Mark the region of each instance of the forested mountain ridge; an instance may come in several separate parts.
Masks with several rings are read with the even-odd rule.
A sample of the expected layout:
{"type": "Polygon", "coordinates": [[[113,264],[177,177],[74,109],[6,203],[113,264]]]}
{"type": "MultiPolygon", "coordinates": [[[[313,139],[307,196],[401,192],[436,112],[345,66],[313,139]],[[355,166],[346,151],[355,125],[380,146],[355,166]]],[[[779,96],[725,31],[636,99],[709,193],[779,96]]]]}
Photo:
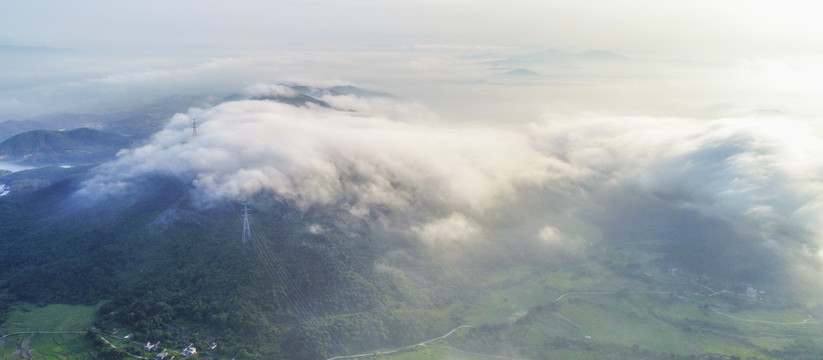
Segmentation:
{"type": "MultiPolygon", "coordinates": [[[[804,304],[780,278],[781,263],[770,252],[746,245],[749,237],[727,219],[719,219],[625,185],[618,192],[592,193],[584,202],[571,193],[556,196],[552,187],[520,186],[517,196],[487,209],[472,201],[444,201],[443,197],[485,178],[484,159],[498,155],[485,141],[478,148],[457,140],[479,135],[443,128],[445,143],[463,144],[407,161],[421,139],[434,133],[358,113],[357,88],[342,87],[323,89],[264,85],[254,94],[174,116],[163,131],[102,165],[52,166],[3,174],[0,179],[12,191],[0,199],[0,316],[0,336],[14,333],[14,341],[23,342],[28,331],[47,327],[12,325],[34,308],[48,312],[61,306],[83,308],[85,319],[70,331],[91,329],[83,353],[109,359],[157,355],[134,344],[160,343],[176,352],[194,343],[204,358],[275,359],[323,359],[388,350],[402,358],[452,358],[456,353],[509,358],[590,358],[705,359],[729,356],[792,358],[784,354],[813,353],[819,346],[794,341],[818,336],[820,307],[804,304]],[[439,177],[439,172],[467,160],[453,155],[467,154],[470,165],[456,182],[439,177]],[[579,211],[590,216],[564,224],[566,213],[579,211]],[[762,323],[776,330],[774,340],[763,335],[762,323]],[[118,352],[101,340],[104,335],[118,344],[118,352]]],[[[87,129],[76,132],[91,143],[99,133],[87,129]]],[[[0,345],[0,356],[24,349],[0,345]]],[[[55,151],[59,141],[41,147],[55,151]]]]}
{"type": "Polygon", "coordinates": [[[94,162],[109,159],[119,150],[130,145],[132,140],[125,136],[87,128],[81,128],[67,131],[35,130],[22,133],[14,136],[0,143],[0,158],[13,161],[23,160],[24,162],[34,164],[51,163],[63,161],[82,162],[94,162]]]}
{"type": "Polygon", "coordinates": [[[0,294],[10,302],[92,304],[104,299],[112,300],[101,309],[100,326],[134,328],[135,338],[172,344],[216,338],[222,343],[221,353],[240,358],[267,358],[312,359],[375,347],[405,344],[443,331],[458,322],[428,304],[438,298],[436,291],[397,284],[392,278],[374,271],[373,263],[389,248],[363,234],[345,233],[365,225],[348,224],[346,232],[340,231],[322,214],[305,214],[278,202],[252,207],[256,215],[255,243],[241,243],[242,229],[237,205],[228,203],[204,211],[191,204],[187,185],[163,176],[143,180],[136,192],[90,204],[78,204],[72,195],[83,177],[69,178],[39,191],[0,201],[0,216],[5,220],[0,227],[0,294]],[[272,273],[258,249],[261,245],[278,256],[277,270],[272,273]],[[322,235],[306,231],[308,224],[322,223],[327,231],[322,235]],[[409,302],[405,293],[429,299],[422,302],[409,302]],[[188,333],[191,328],[200,328],[200,337],[188,333]],[[335,339],[327,338],[333,330],[335,339]]]}

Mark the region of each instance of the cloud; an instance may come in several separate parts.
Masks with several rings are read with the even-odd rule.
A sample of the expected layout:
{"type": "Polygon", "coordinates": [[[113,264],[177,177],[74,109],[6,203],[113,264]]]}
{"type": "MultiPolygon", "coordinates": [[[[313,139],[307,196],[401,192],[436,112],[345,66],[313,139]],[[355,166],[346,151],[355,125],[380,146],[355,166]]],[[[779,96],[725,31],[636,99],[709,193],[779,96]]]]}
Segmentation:
{"type": "MultiPolygon", "coordinates": [[[[143,146],[122,152],[117,160],[101,167],[79,192],[85,195],[127,191],[143,175],[159,173],[177,177],[191,184],[196,198],[206,205],[213,201],[251,199],[262,193],[272,194],[300,209],[334,209],[360,219],[391,216],[400,232],[429,245],[465,246],[480,241],[514,242],[575,247],[591,233],[610,234],[605,241],[634,236],[640,227],[671,252],[706,258],[724,256],[744,265],[741,275],[759,263],[790,273],[793,279],[813,278],[823,261],[823,195],[822,130],[807,122],[781,117],[726,118],[710,121],[660,117],[552,116],[530,124],[455,124],[420,106],[394,99],[326,95],[322,99],[337,108],[314,106],[296,107],[271,101],[239,100],[175,115],[167,126],[143,146]],[[710,255],[687,252],[702,247],[716,248],[710,255]],[[190,125],[194,118],[199,125],[197,137],[192,136],[190,125]],[[597,229],[582,231],[587,225],[597,229]]],[[[292,89],[258,84],[247,93],[292,93],[292,89]]]]}
{"type": "Polygon", "coordinates": [[[562,242],[564,239],[564,235],[556,228],[552,226],[548,225],[540,230],[538,234],[538,239],[544,243],[552,245],[562,242]]]}
{"type": "MultiPolygon", "coordinates": [[[[669,246],[670,251],[695,256],[688,261],[725,258],[728,264],[749,262],[738,275],[742,276],[756,268],[792,273],[786,280],[820,276],[818,268],[823,260],[820,249],[823,244],[821,194],[823,190],[823,162],[818,155],[823,149],[821,129],[807,122],[781,117],[755,117],[722,119],[707,121],[644,117],[571,119],[552,119],[533,127],[533,136],[543,139],[543,152],[555,154],[587,175],[579,185],[588,195],[575,203],[580,218],[592,220],[598,217],[601,230],[614,235],[627,228],[626,236],[647,236],[669,246]],[[683,249],[714,249],[708,252],[689,253],[683,249]],[[645,229],[643,235],[631,227],[645,229]]],[[[541,232],[541,237],[552,238],[552,232],[541,232]]]]}
{"type": "MultiPolygon", "coordinates": [[[[365,216],[382,207],[399,210],[420,206],[430,206],[480,213],[501,203],[515,199],[518,188],[540,185],[576,176],[574,169],[559,160],[540,153],[533,148],[528,137],[518,132],[486,127],[470,127],[416,122],[412,111],[406,111],[401,119],[390,119],[365,113],[315,107],[295,107],[270,101],[245,100],[228,102],[206,109],[192,109],[187,113],[174,116],[167,127],[158,133],[144,146],[122,152],[118,160],[102,167],[99,174],[85,184],[82,194],[103,193],[114,184],[121,184],[151,173],[169,174],[190,181],[203,201],[227,199],[243,201],[261,192],[271,192],[302,209],[332,206],[343,208],[354,216],[365,216]],[[190,126],[194,118],[198,124],[198,136],[192,136],[190,126]]],[[[287,91],[279,87],[255,86],[251,91],[287,91]]],[[[346,103],[373,101],[346,97],[346,103]]],[[[367,103],[354,108],[372,108],[367,103]]]]}
{"type": "Polygon", "coordinates": [[[420,239],[429,244],[457,244],[469,242],[480,233],[479,227],[463,214],[455,212],[447,217],[435,220],[420,226],[412,227],[412,231],[416,233],[420,239]]]}
{"type": "Polygon", "coordinates": [[[257,84],[246,88],[246,93],[253,97],[277,96],[288,97],[293,97],[298,95],[298,93],[292,89],[288,87],[280,85],[264,84],[257,84]]]}

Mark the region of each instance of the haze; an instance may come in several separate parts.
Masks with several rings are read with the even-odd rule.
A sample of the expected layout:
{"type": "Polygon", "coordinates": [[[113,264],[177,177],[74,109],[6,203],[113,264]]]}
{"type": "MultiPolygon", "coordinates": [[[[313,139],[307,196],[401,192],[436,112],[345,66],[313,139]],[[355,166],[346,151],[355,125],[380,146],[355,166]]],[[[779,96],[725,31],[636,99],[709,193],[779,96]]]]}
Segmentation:
{"type": "Polygon", "coordinates": [[[0,119],[23,120],[32,116],[63,112],[103,113],[132,108],[173,95],[211,96],[211,102],[175,117],[143,147],[122,152],[118,160],[102,167],[81,192],[101,193],[126,189],[131,178],[160,171],[191,181],[207,202],[216,196],[240,201],[262,191],[271,191],[300,207],[340,206],[361,218],[381,205],[397,211],[406,222],[403,230],[427,243],[458,242],[502,231],[486,224],[497,209],[521,215],[540,208],[542,217],[526,221],[529,240],[551,243],[582,237],[561,223],[570,215],[594,228],[618,221],[627,209],[642,212],[661,201],[669,211],[656,214],[659,226],[674,226],[667,231],[708,237],[713,234],[675,225],[680,210],[721,221],[734,235],[730,242],[750,250],[754,257],[773,260],[794,280],[812,282],[819,272],[822,210],[820,203],[821,165],[817,159],[823,142],[816,120],[821,114],[823,29],[815,17],[819,10],[802,2],[695,1],[686,3],[641,1],[599,2],[408,1],[210,2],[197,1],[55,2],[30,1],[5,5],[1,20],[0,119]],[[323,86],[346,84],[393,94],[395,98],[323,97],[339,110],[291,107],[249,100],[218,104],[225,96],[253,91],[284,92],[276,83],[323,86]],[[192,117],[200,117],[203,134],[197,140],[182,144],[192,117]],[[532,194],[545,205],[520,202],[532,194]],[[278,146],[270,146],[271,136],[284,136],[278,146]],[[620,197],[628,192],[639,194],[633,202],[620,197]],[[559,202],[573,210],[559,211],[559,202]]]}
{"type": "Polygon", "coordinates": [[[814,98],[823,83],[819,66],[822,30],[815,18],[817,8],[801,1],[780,2],[701,1],[682,3],[637,0],[604,3],[593,1],[422,1],[243,1],[233,2],[209,1],[130,1],[102,4],[92,1],[59,2],[35,1],[7,3],[0,18],[0,54],[4,65],[0,73],[0,119],[18,119],[55,112],[106,112],[169,95],[231,93],[252,84],[291,81],[322,83],[346,82],[375,87],[424,104],[453,119],[498,119],[511,115],[533,119],[546,112],[593,111],[612,114],[713,116],[740,115],[763,109],[783,111],[793,115],[813,116],[821,110],[814,98]],[[592,49],[612,52],[632,60],[617,64],[574,61],[490,64],[491,60],[538,52],[549,49],[578,53],[592,49]],[[543,76],[537,79],[510,79],[496,75],[521,67],[543,76]]]}

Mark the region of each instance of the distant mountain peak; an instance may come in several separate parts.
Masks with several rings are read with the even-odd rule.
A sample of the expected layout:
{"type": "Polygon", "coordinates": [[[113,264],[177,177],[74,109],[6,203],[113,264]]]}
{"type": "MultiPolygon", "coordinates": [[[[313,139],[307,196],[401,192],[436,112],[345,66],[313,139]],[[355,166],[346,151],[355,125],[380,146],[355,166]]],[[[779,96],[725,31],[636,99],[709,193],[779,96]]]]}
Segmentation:
{"type": "Polygon", "coordinates": [[[119,150],[131,144],[131,138],[121,135],[88,128],[79,128],[71,130],[33,130],[18,134],[0,143],[0,157],[12,160],[23,160],[30,163],[38,163],[45,164],[69,162],[97,162],[111,157],[119,150]]]}
{"type": "Polygon", "coordinates": [[[541,76],[541,75],[535,72],[525,68],[518,68],[506,72],[502,75],[512,76],[529,77],[534,77],[541,76]]]}

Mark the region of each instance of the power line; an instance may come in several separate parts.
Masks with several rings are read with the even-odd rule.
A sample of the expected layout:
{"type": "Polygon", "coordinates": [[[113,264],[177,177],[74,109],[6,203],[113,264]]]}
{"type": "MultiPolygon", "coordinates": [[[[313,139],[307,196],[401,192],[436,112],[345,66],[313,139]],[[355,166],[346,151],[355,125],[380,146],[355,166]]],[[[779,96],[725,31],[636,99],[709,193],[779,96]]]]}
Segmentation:
{"type": "Polygon", "coordinates": [[[243,229],[243,242],[250,241],[261,260],[263,267],[270,277],[282,287],[282,299],[292,310],[299,320],[306,335],[320,350],[324,344],[327,349],[321,350],[322,355],[327,356],[325,352],[330,350],[339,354],[344,354],[348,352],[338,339],[329,331],[321,331],[321,320],[323,316],[302,293],[299,289],[297,282],[284,267],[281,260],[265,237],[263,228],[250,214],[247,203],[242,203],[243,229]],[[253,226],[256,229],[253,233],[249,228],[253,226]]]}

